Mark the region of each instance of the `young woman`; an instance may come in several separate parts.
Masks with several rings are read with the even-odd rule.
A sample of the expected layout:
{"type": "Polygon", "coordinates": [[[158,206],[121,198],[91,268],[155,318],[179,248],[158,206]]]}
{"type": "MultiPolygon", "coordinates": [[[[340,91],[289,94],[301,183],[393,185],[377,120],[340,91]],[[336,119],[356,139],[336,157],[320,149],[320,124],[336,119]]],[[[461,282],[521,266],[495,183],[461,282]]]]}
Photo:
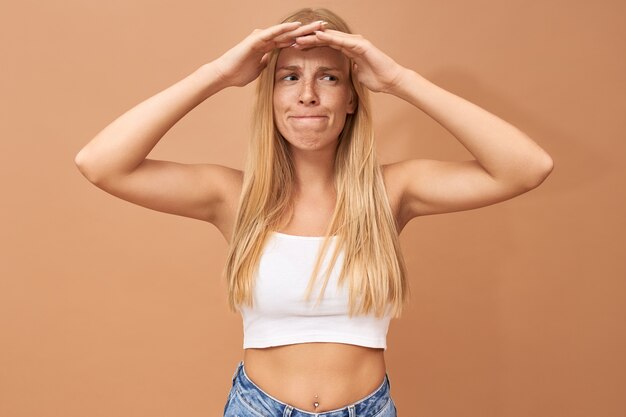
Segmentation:
{"type": "Polygon", "coordinates": [[[75,158],[78,168],[91,182],[109,193],[151,209],[204,220],[215,225],[231,246],[225,270],[230,308],[241,311],[244,323],[244,358],[236,367],[224,412],[224,416],[384,417],[397,415],[384,360],[389,320],[400,315],[409,293],[398,236],[405,225],[416,216],[472,209],[504,201],[538,186],[552,170],[552,158],[522,131],[479,107],[439,87],[394,61],[361,35],[352,34],[345,22],[328,9],[299,9],[280,24],[255,31],[225,54],[120,116],[88,143],[75,158]],[[171,127],[197,105],[226,87],[245,85],[258,78],[252,138],[244,172],[215,164],[184,164],[146,158],[150,151],[171,127]],[[395,95],[424,111],[451,132],[476,159],[460,162],[412,159],[381,166],[376,160],[368,90],[395,95]]]}

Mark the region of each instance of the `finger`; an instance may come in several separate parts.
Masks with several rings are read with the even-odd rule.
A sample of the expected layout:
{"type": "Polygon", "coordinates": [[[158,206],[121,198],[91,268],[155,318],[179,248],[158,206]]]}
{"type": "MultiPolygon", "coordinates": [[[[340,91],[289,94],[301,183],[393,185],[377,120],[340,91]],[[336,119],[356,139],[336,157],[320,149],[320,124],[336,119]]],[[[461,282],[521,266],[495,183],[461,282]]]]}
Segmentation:
{"type": "Polygon", "coordinates": [[[350,49],[360,53],[364,52],[364,38],[359,35],[347,34],[343,32],[332,30],[326,31],[315,31],[315,35],[321,40],[327,41],[330,44],[336,45],[346,49],[350,49]]]}
{"type": "Polygon", "coordinates": [[[297,37],[303,36],[307,35],[312,34],[317,30],[323,29],[328,23],[320,20],[304,25],[289,32],[278,35],[274,39],[275,42],[281,42],[290,41],[293,43],[297,37]]]}
{"type": "Polygon", "coordinates": [[[291,45],[294,49],[301,50],[306,50],[317,47],[329,47],[338,50],[349,58],[352,58],[356,55],[349,53],[351,52],[346,49],[323,40],[317,39],[313,37],[309,39],[298,38],[297,43],[291,45]]]}
{"type": "Polygon", "coordinates": [[[357,48],[350,48],[347,43],[337,39],[338,38],[324,38],[324,36],[319,36],[319,34],[324,32],[316,31],[315,34],[307,36],[300,37],[296,39],[296,45],[291,45],[295,48],[300,50],[314,47],[327,46],[332,48],[338,50],[348,57],[354,59],[360,55],[360,50],[357,48]]]}
{"type": "Polygon", "coordinates": [[[318,44],[325,43],[333,43],[342,46],[346,46],[350,43],[355,43],[348,41],[352,35],[351,35],[336,31],[329,32],[329,30],[317,30],[312,33],[301,36],[296,39],[302,44],[314,43],[318,44]]]}
{"type": "Polygon", "coordinates": [[[312,46],[326,45],[330,42],[320,39],[314,32],[313,34],[309,34],[297,37],[293,41],[299,46],[305,46],[307,47],[312,46]]]}
{"type": "MultiPolygon", "coordinates": [[[[296,38],[288,38],[282,41],[274,41],[273,43],[275,48],[283,48],[288,47],[297,46],[296,38]]],[[[308,36],[315,36],[313,35],[305,35],[308,36]]]]}
{"type": "Polygon", "coordinates": [[[283,33],[291,31],[303,24],[300,22],[288,22],[276,25],[275,25],[260,31],[259,35],[260,39],[264,41],[268,41],[283,33]]]}
{"type": "MultiPolygon", "coordinates": [[[[253,48],[259,52],[266,53],[277,47],[274,41],[274,38],[288,32],[292,31],[303,24],[300,22],[287,22],[264,29],[256,29],[250,37],[250,41],[253,48]]],[[[288,46],[291,44],[284,44],[283,46],[288,46]]]]}
{"type": "Polygon", "coordinates": [[[324,32],[330,34],[338,36],[351,37],[361,37],[361,35],[359,35],[351,33],[347,33],[342,31],[331,29],[324,29],[324,32]]]}
{"type": "Polygon", "coordinates": [[[323,29],[328,23],[320,20],[319,20],[300,27],[279,33],[275,37],[271,38],[265,31],[259,31],[260,40],[256,40],[257,47],[265,53],[270,51],[275,48],[282,48],[291,46],[295,43],[295,39],[299,36],[302,36],[306,34],[312,34],[316,30],[323,29]]]}
{"type": "Polygon", "coordinates": [[[275,42],[275,43],[274,47],[280,49],[293,46],[295,45],[295,41],[293,40],[286,40],[288,41],[280,42],[275,42]]]}

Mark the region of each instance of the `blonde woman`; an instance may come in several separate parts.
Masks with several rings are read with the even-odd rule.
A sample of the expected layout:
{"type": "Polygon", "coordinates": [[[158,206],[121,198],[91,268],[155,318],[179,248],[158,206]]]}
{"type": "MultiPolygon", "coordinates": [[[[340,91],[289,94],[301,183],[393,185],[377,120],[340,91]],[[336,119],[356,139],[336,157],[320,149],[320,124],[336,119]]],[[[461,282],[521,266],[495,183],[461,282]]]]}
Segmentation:
{"type": "Polygon", "coordinates": [[[439,87],[394,61],[361,35],[353,34],[343,20],[327,9],[302,9],[285,18],[281,24],[255,31],[223,55],[128,111],[100,132],[76,157],[76,164],[90,181],[109,193],[151,209],[204,220],[217,226],[230,246],[225,272],[230,308],[242,314],[244,326],[244,358],[236,366],[224,412],[225,417],[375,417],[397,416],[384,359],[387,331],[391,318],[399,317],[410,293],[398,237],[404,226],[416,216],[472,209],[509,199],[538,186],[552,170],[552,158],[524,133],[483,109],[439,87]],[[197,105],[226,87],[246,85],[258,78],[252,135],[245,171],[212,164],[183,164],[146,158],[150,151],[171,127],[197,105]],[[376,159],[368,90],[393,95],[418,107],[450,131],[476,159],[460,162],[411,159],[380,166],[376,159]]]}

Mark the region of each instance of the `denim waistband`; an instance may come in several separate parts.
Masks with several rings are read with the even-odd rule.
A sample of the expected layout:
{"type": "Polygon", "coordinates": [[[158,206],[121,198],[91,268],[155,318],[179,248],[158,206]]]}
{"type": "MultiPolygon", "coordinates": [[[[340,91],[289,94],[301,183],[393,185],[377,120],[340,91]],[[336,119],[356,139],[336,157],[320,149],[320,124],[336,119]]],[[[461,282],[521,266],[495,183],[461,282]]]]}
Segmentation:
{"type": "Polygon", "coordinates": [[[271,415],[286,417],[349,417],[375,415],[380,410],[385,407],[390,399],[390,383],[387,372],[382,383],[376,390],[365,397],[347,406],[338,409],[325,411],[319,413],[302,410],[281,401],[273,397],[264,391],[253,382],[249,378],[246,374],[243,361],[240,361],[235,372],[232,377],[233,383],[242,396],[244,400],[248,399],[247,405],[261,413],[270,411],[271,415]]]}

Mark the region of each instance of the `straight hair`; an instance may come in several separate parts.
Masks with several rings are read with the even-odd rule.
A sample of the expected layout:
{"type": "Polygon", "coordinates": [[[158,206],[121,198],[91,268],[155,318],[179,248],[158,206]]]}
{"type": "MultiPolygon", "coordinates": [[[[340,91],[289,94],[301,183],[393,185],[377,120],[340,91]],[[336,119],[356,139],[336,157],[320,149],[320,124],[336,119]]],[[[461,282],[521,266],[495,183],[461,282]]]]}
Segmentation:
{"type": "MultiPolygon", "coordinates": [[[[305,293],[305,300],[309,300],[324,257],[327,253],[331,236],[336,236],[337,242],[330,261],[324,273],[324,281],[316,301],[318,306],[321,301],[331,273],[340,253],[344,254],[337,285],[349,285],[349,316],[373,313],[377,318],[387,314],[398,318],[410,298],[405,264],[401,251],[396,221],[393,216],[385,189],[381,167],[377,162],[369,96],[369,91],[352,75],[353,63],[350,59],[350,86],[357,103],[355,112],[347,115],[344,127],[339,136],[335,159],[335,176],[336,204],[305,293]]],[[[235,313],[241,304],[253,307],[254,280],[263,248],[271,232],[279,230],[293,211],[295,171],[288,144],[275,126],[273,103],[274,73],[280,49],[274,49],[271,53],[266,67],[259,76],[256,86],[256,98],[252,118],[252,133],[246,159],[242,191],[224,273],[227,284],[229,309],[235,313]]],[[[330,10],[323,8],[303,8],[286,17],[283,22],[299,21],[305,24],[319,20],[328,22],[327,28],[352,33],[344,20],[330,10]]]]}

